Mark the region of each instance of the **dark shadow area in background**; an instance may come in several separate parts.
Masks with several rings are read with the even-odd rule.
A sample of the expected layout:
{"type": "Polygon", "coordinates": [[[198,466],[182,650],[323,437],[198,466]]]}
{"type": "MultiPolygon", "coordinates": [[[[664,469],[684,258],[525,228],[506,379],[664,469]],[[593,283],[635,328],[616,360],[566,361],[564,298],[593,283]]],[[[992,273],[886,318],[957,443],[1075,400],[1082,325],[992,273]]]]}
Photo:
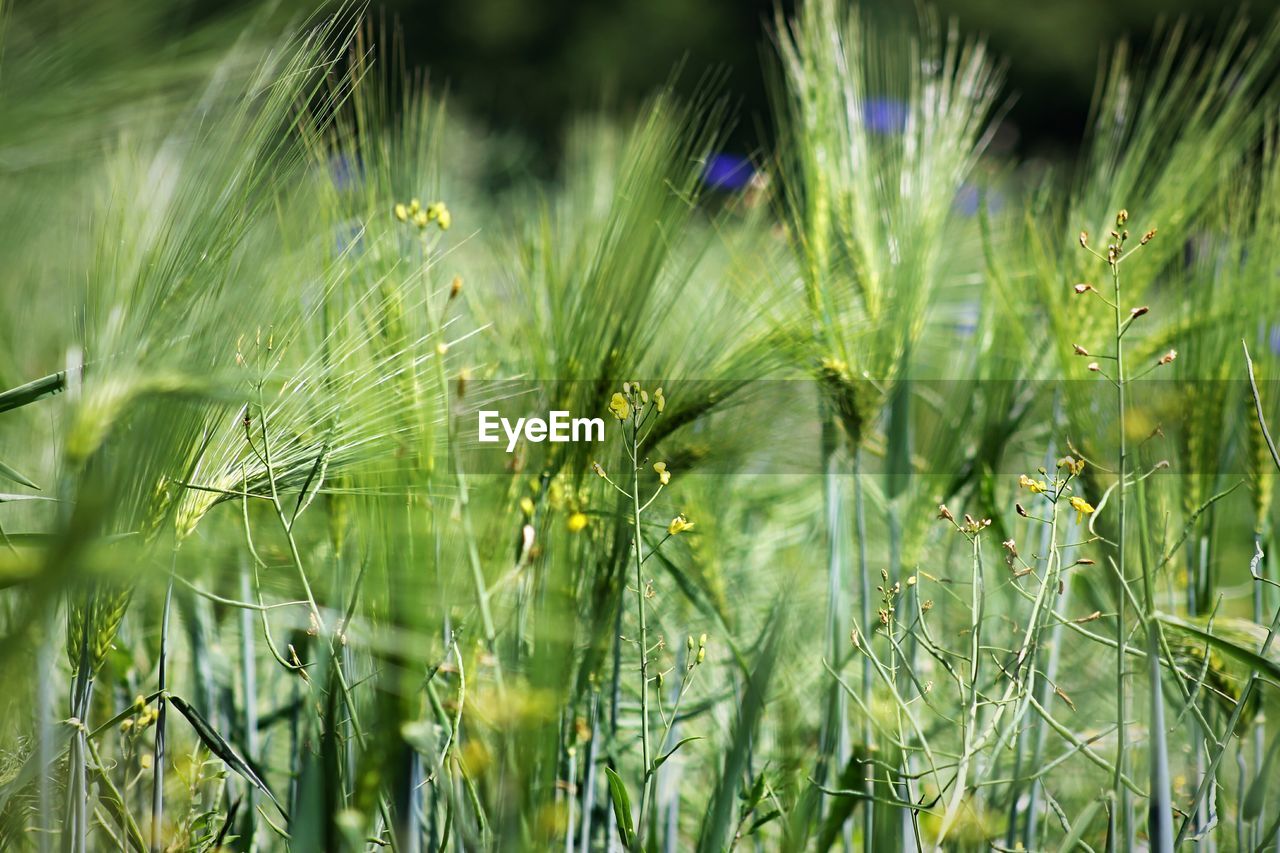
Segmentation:
{"type": "MultiPolygon", "coordinates": [[[[384,3],[383,12],[401,23],[409,64],[428,68],[435,83],[447,81],[453,102],[488,126],[529,143],[530,168],[541,171],[553,162],[564,121],[573,114],[607,105],[626,108],[671,78],[673,68],[684,63],[678,86],[691,90],[709,69],[726,71],[725,91],[739,105],[738,120],[729,143],[740,153],[752,153],[768,140],[770,122],[762,57],[777,4],[772,0],[443,0],[429,4],[405,2],[384,3]]],[[[1013,133],[1006,136],[1022,156],[1052,156],[1074,148],[1083,133],[1100,58],[1122,37],[1129,36],[1140,53],[1152,48],[1162,21],[1188,16],[1196,33],[1210,35],[1235,16],[1240,4],[1218,0],[1048,0],[1034,3],[1003,0],[939,0],[934,4],[944,20],[954,18],[966,34],[986,34],[995,53],[1008,61],[1008,90],[1015,98],[1008,120],[1013,133]]],[[[875,15],[915,15],[915,4],[893,0],[869,0],[862,6],[875,15]]],[[[1268,0],[1247,7],[1256,19],[1274,13],[1280,2],[1268,0]]],[[[789,14],[795,3],[780,5],[789,14]]]]}

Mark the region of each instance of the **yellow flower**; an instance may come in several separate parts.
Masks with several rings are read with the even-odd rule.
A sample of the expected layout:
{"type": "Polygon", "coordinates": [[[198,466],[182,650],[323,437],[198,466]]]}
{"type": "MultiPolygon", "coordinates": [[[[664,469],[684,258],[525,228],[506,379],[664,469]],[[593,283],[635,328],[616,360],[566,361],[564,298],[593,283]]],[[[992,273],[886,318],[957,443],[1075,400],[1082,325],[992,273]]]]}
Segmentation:
{"type": "Polygon", "coordinates": [[[618,420],[626,420],[631,415],[631,406],[627,399],[623,394],[615,392],[612,396],[609,408],[610,410],[618,420]]]}
{"type": "Polygon", "coordinates": [[[1024,488],[1028,489],[1031,493],[1036,494],[1043,493],[1047,488],[1047,484],[1041,480],[1035,480],[1024,474],[1019,476],[1019,485],[1024,488]]]}
{"type": "Polygon", "coordinates": [[[567,520],[566,525],[570,533],[578,533],[586,527],[588,522],[587,516],[581,512],[575,512],[570,514],[567,520]]]}
{"type": "Polygon", "coordinates": [[[1081,523],[1085,515],[1094,513],[1095,508],[1085,500],[1078,496],[1073,496],[1070,500],[1070,505],[1077,513],[1077,523],[1081,523]]]}
{"type": "Polygon", "coordinates": [[[451,214],[444,202],[434,202],[426,207],[426,215],[428,220],[436,220],[441,230],[448,230],[451,224],[451,214]]]}
{"type": "Polygon", "coordinates": [[[411,199],[407,212],[411,216],[415,216],[421,209],[420,201],[416,198],[411,199]]]}
{"type": "Polygon", "coordinates": [[[694,523],[687,520],[684,514],[682,513],[672,519],[668,527],[668,531],[669,535],[674,536],[691,529],[694,527],[694,523]]]}
{"type": "Polygon", "coordinates": [[[413,214],[412,219],[414,225],[421,229],[426,227],[429,222],[429,219],[425,211],[418,211],[417,213],[413,214]]]}
{"type": "Polygon", "coordinates": [[[661,413],[665,410],[665,398],[662,387],[658,387],[655,391],[653,396],[657,411],[661,413]]]}
{"type": "Polygon", "coordinates": [[[667,469],[666,462],[658,462],[653,465],[654,471],[658,474],[661,485],[665,486],[670,483],[671,474],[667,469]]]}
{"type": "Polygon", "coordinates": [[[409,217],[407,206],[401,203],[396,203],[393,209],[394,216],[401,222],[406,222],[409,217]]]}
{"type": "Polygon", "coordinates": [[[599,477],[604,478],[606,477],[606,473],[602,466],[600,466],[598,462],[592,461],[592,469],[599,477]]]}
{"type": "Polygon", "coordinates": [[[519,504],[521,510],[525,515],[530,517],[534,514],[535,508],[534,502],[527,496],[525,496],[520,499],[519,504]]]}
{"type": "Polygon", "coordinates": [[[1079,476],[1084,470],[1086,463],[1084,459],[1078,459],[1068,456],[1059,460],[1057,464],[1059,468],[1064,468],[1073,476],[1079,476]]]}

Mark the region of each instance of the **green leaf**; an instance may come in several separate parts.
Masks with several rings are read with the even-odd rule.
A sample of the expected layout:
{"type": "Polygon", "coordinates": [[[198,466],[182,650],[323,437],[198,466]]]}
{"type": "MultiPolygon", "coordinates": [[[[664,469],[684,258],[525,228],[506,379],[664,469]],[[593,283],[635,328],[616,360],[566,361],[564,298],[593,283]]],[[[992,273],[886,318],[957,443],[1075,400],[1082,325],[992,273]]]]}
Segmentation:
{"type": "Polygon", "coordinates": [[[39,489],[40,487],[20,472],[0,460],[0,476],[30,488],[39,489]]]}
{"type": "Polygon", "coordinates": [[[619,835],[625,849],[632,849],[635,839],[635,834],[630,801],[624,782],[612,768],[605,766],[605,772],[607,777],[614,813],[617,820],[619,835]]]}
{"type": "Polygon", "coordinates": [[[24,406],[43,397],[61,392],[66,387],[66,372],[59,372],[32,381],[25,384],[0,393],[0,413],[24,406]]]}
{"type": "Polygon", "coordinates": [[[0,493],[0,503],[10,502],[31,501],[35,500],[44,501],[50,501],[54,498],[38,495],[28,495],[20,494],[0,493]]]}
{"type": "Polygon", "coordinates": [[[263,781],[249,765],[234,751],[230,745],[205,719],[199,712],[179,696],[169,695],[168,700],[188,721],[201,739],[214,755],[265,795],[287,820],[287,813],[263,781]]]}
{"type": "Polygon", "coordinates": [[[1063,853],[1068,853],[1080,844],[1086,831],[1103,804],[1103,800],[1095,800],[1087,806],[1072,824],[1070,832],[1058,849],[1063,853]]]}
{"type": "Polygon", "coordinates": [[[1269,746],[1261,768],[1250,785],[1242,806],[1241,815],[1245,821],[1253,821],[1262,815],[1268,792],[1276,778],[1276,763],[1277,757],[1280,753],[1280,738],[1275,738],[1269,746]]]}
{"type": "Polygon", "coordinates": [[[1241,639],[1233,639],[1218,633],[1211,633],[1207,628],[1182,618],[1157,612],[1155,618],[1169,626],[1204,641],[1227,656],[1262,674],[1266,674],[1273,679],[1280,680],[1280,663],[1259,653],[1255,648],[1261,644],[1265,637],[1265,627],[1249,620],[1217,618],[1215,625],[1229,630],[1241,639]],[[1248,644],[1256,635],[1258,642],[1248,644]]]}
{"type": "Polygon", "coordinates": [[[735,804],[740,790],[740,782],[746,769],[748,756],[754,733],[765,708],[768,688],[777,658],[782,632],[782,620],[779,610],[775,609],[770,615],[761,637],[758,654],[738,710],[738,718],[733,728],[718,781],[709,803],[699,838],[698,849],[702,853],[724,850],[729,844],[735,804]]]}
{"type": "Polygon", "coordinates": [[[652,763],[651,772],[655,771],[663,764],[681,747],[689,742],[701,739],[700,736],[691,736],[682,739],[675,744],[669,751],[657,758],[652,763]]]}

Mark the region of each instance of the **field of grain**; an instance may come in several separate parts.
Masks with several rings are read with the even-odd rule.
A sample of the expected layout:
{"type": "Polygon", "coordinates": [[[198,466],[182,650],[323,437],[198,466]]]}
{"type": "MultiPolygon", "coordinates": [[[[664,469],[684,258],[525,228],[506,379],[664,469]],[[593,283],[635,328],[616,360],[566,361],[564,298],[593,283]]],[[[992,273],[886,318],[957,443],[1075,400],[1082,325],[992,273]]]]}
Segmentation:
{"type": "Polygon", "coordinates": [[[1107,51],[1087,135],[1061,163],[1027,162],[995,145],[1016,82],[979,39],[924,11],[908,27],[876,23],[843,0],[809,0],[764,43],[777,137],[747,162],[726,164],[722,147],[736,110],[720,80],[655,92],[625,118],[585,116],[570,130],[557,173],[494,187],[480,177],[495,144],[399,58],[395,27],[358,8],[210,26],[156,54],[106,54],[112,23],[90,15],[58,22],[0,5],[0,572],[0,850],[360,850],[753,851],[846,850],[1280,850],[1280,581],[1275,494],[1280,399],[1280,19],[1242,19],[1207,40],[1168,25],[1155,51],[1107,51]],[[547,441],[530,421],[557,411],[584,420],[578,440],[547,441]],[[510,420],[499,442],[482,441],[482,412],[510,420]]]}

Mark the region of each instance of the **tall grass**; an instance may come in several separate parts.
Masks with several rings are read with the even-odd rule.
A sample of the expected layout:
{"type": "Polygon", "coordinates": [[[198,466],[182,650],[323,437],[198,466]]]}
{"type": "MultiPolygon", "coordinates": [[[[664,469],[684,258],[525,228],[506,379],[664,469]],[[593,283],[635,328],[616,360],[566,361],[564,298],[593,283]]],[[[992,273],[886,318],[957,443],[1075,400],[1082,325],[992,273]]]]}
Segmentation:
{"type": "Polygon", "coordinates": [[[98,1],[78,21],[44,22],[29,9],[6,9],[0,36],[0,264],[12,309],[0,321],[0,679],[0,847],[73,850],[446,849],[1274,849],[1278,834],[1275,510],[1277,160],[1272,116],[1280,23],[1237,22],[1200,44],[1178,26],[1145,58],[1118,47],[1101,69],[1094,115],[1077,157],[1040,176],[988,148],[1015,85],[981,43],[929,14],[886,25],[837,0],[814,0],[776,23],[772,51],[778,139],[743,192],[711,191],[704,177],[731,118],[717,77],[687,101],[665,88],[624,117],[584,116],[569,129],[559,176],[494,193],[479,177],[490,149],[404,62],[397,36],[346,11],[283,24],[275,14],[211,19],[159,54],[112,48],[99,22],[127,20],[123,41],[146,47],[157,9],[98,1]],[[477,411],[496,408],[509,419],[559,409],[609,421],[604,443],[518,442],[511,455],[477,440],[477,411]]]}

